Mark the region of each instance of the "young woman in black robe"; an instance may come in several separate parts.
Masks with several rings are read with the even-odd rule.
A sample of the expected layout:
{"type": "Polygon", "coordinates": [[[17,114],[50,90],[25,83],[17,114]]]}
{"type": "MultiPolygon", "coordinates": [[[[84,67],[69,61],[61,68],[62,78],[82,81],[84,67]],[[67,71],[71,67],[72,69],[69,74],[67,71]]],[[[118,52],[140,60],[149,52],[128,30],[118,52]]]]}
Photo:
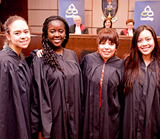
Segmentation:
{"type": "Polygon", "coordinates": [[[30,42],[30,33],[29,28],[27,23],[22,17],[18,16],[12,16],[7,19],[7,20],[4,25],[5,32],[6,34],[7,40],[3,48],[0,52],[0,138],[3,139],[31,139],[30,124],[30,92],[31,78],[29,68],[25,61],[24,56],[21,52],[22,48],[27,48],[30,42]]]}
{"type": "Polygon", "coordinates": [[[55,139],[76,139],[80,138],[81,134],[81,123],[82,125],[81,118],[81,102],[82,88],[82,79],[81,70],[78,61],[77,55],[72,51],[64,48],[68,41],[69,37],[69,27],[67,22],[62,17],[58,16],[50,16],[45,20],[43,24],[42,43],[43,49],[42,53],[43,53],[42,57],[35,56],[31,64],[31,68],[33,69],[34,95],[34,102],[32,106],[32,133],[42,132],[42,136],[45,138],[55,139]]]}
{"type": "Polygon", "coordinates": [[[97,45],[98,51],[93,53],[88,54],[83,58],[80,65],[81,65],[83,77],[84,85],[84,90],[83,107],[84,111],[83,130],[83,139],[118,139],[120,136],[121,115],[122,111],[121,107],[122,99],[123,91],[122,93],[123,77],[123,61],[114,55],[119,44],[118,42],[119,38],[117,33],[114,29],[110,28],[103,28],[98,34],[97,41],[97,45]]]}
{"type": "Polygon", "coordinates": [[[136,30],[132,39],[132,43],[131,48],[129,54],[125,58],[125,67],[124,80],[125,96],[126,94],[125,101],[124,115],[123,130],[123,139],[160,139],[160,49],[158,44],[157,37],[153,29],[148,25],[140,25],[136,30]]]}

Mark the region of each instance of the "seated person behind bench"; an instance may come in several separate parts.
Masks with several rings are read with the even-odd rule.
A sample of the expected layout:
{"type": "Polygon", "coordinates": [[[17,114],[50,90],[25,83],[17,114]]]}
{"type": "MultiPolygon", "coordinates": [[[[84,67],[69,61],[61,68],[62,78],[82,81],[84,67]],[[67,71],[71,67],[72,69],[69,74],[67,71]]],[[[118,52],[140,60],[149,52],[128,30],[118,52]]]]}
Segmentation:
{"type": "Polygon", "coordinates": [[[99,28],[97,28],[97,35],[101,29],[106,28],[112,28],[112,22],[111,18],[109,18],[107,17],[103,22],[103,27],[99,28]]]}
{"type": "Polygon", "coordinates": [[[133,36],[134,30],[135,32],[134,25],[135,23],[133,19],[128,19],[126,22],[126,26],[127,28],[121,31],[120,34],[121,35],[129,36],[133,36]]]}
{"type": "Polygon", "coordinates": [[[69,28],[69,33],[80,34],[89,34],[88,28],[84,25],[81,24],[81,17],[77,15],[73,17],[74,25],[71,25],[69,28]]]}

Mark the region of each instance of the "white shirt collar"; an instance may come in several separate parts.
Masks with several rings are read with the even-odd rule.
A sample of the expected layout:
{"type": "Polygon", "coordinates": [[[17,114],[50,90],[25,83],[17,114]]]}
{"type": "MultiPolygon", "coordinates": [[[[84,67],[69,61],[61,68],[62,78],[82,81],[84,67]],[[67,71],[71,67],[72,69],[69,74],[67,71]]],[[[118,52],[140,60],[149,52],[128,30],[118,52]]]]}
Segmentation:
{"type": "Polygon", "coordinates": [[[80,25],[78,28],[76,25],[75,30],[75,34],[81,34],[81,32],[80,25]]]}
{"type": "Polygon", "coordinates": [[[133,30],[128,30],[128,36],[133,36],[133,30]]]}

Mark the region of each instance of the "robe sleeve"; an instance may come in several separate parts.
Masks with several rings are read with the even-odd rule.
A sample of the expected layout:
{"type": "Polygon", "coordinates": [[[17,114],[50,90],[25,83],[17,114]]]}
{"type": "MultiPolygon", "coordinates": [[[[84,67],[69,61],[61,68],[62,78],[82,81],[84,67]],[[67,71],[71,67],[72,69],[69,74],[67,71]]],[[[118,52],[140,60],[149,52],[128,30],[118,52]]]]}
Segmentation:
{"type": "Polygon", "coordinates": [[[121,106],[123,99],[122,101],[123,95],[123,68],[119,69],[117,69],[116,72],[115,71],[111,77],[113,77],[109,79],[108,86],[109,90],[108,88],[109,96],[109,104],[110,108],[109,112],[110,116],[111,114],[115,119],[117,115],[118,117],[117,113],[118,114],[121,108],[121,106]]]}
{"type": "Polygon", "coordinates": [[[25,59],[27,63],[29,67],[31,63],[33,58],[35,57],[38,50],[39,49],[36,49],[32,51],[29,56],[25,58],[25,59]]]}
{"type": "Polygon", "coordinates": [[[83,34],[89,34],[88,28],[86,27],[83,32],[85,33],[83,34]]]}
{"type": "Polygon", "coordinates": [[[82,119],[84,115],[85,103],[85,94],[84,93],[85,89],[84,91],[85,87],[85,83],[87,80],[85,79],[86,75],[85,77],[86,65],[87,64],[85,58],[83,58],[80,63],[80,66],[82,71],[82,75],[83,79],[82,78],[83,86],[83,94],[81,98],[81,102],[82,112],[82,119]]]}
{"type": "Polygon", "coordinates": [[[45,138],[50,138],[51,134],[52,120],[52,113],[50,96],[49,89],[46,78],[46,72],[47,72],[43,64],[42,59],[43,58],[38,58],[36,55],[33,59],[31,66],[32,70],[34,86],[33,84],[33,97],[32,110],[32,114],[31,118],[32,122],[32,133],[38,132],[39,130],[42,132],[42,136],[45,138]]]}
{"type": "Polygon", "coordinates": [[[30,120],[29,111],[30,113],[29,104],[29,97],[28,99],[29,94],[26,81],[23,77],[24,77],[21,71],[21,70],[14,66],[13,61],[11,62],[7,60],[2,60],[0,64],[0,132],[1,138],[13,138],[13,139],[17,136],[20,138],[26,138],[26,137],[30,138],[30,120]]]}
{"type": "Polygon", "coordinates": [[[76,52],[75,55],[75,61],[79,64],[78,58],[76,52]]]}
{"type": "Polygon", "coordinates": [[[112,135],[112,131],[113,131],[117,129],[118,130],[119,128],[119,137],[122,138],[122,130],[123,122],[122,124],[123,118],[123,113],[124,103],[123,86],[123,73],[124,71],[122,67],[122,69],[118,69],[114,74],[117,74],[117,76],[112,75],[111,77],[113,77],[109,80],[108,85],[109,85],[109,89],[108,91],[110,95],[109,96],[109,101],[108,99],[109,105],[109,113],[111,120],[111,124],[110,129],[112,129],[111,132],[112,135]],[[118,78],[115,78],[116,77],[118,78]]]}
{"type": "Polygon", "coordinates": [[[9,115],[8,114],[10,113],[9,104],[8,106],[9,99],[8,99],[10,92],[9,94],[10,90],[9,87],[11,84],[10,85],[9,72],[7,63],[3,63],[2,61],[0,69],[0,107],[1,105],[0,112],[0,132],[1,138],[9,137],[7,135],[7,126],[9,123],[7,122],[10,122],[8,118],[9,115]],[[6,131],[6,135],[5,133],[6,131]],[[3,131],[5,132],[2,132],[3,131]]]}

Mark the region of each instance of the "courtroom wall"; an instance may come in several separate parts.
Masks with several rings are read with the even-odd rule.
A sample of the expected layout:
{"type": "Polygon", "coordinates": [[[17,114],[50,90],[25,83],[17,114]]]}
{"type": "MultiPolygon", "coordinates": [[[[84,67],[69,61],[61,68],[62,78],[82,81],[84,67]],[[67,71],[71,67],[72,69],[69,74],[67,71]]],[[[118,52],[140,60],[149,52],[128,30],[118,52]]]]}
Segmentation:
{"type": "MultiPolygon", "coordinates": [[[[28,21],[31,28],[31,31],[37,33],[41,33],[42,27],[43,21],[44,23],[45,18],[51,15],[59,15],[59,11],[58,13],[59,7],[59,0],[28,0],[28,21]]],[[[96,30],[98,27],[102,27],[102,23],[103,25],[101,18],[104,17],[102,10],[102,0],[85,0],[85,24],[89,29],[90,34],[96,34],[96,30]]],[[[118,8],[117,13],[115,17],[117,17],[117,21],[113,23],[113,28],[117,28],[116,29],[118,33],[123,29],[126,27],[125,21],[130,18],[134,18],[134,9],[135,1],[145,1],[147,0],[118,0],[118,8]]],[[[149,0],[147,1],[152,1],[153,0],[149,0]]]]}

